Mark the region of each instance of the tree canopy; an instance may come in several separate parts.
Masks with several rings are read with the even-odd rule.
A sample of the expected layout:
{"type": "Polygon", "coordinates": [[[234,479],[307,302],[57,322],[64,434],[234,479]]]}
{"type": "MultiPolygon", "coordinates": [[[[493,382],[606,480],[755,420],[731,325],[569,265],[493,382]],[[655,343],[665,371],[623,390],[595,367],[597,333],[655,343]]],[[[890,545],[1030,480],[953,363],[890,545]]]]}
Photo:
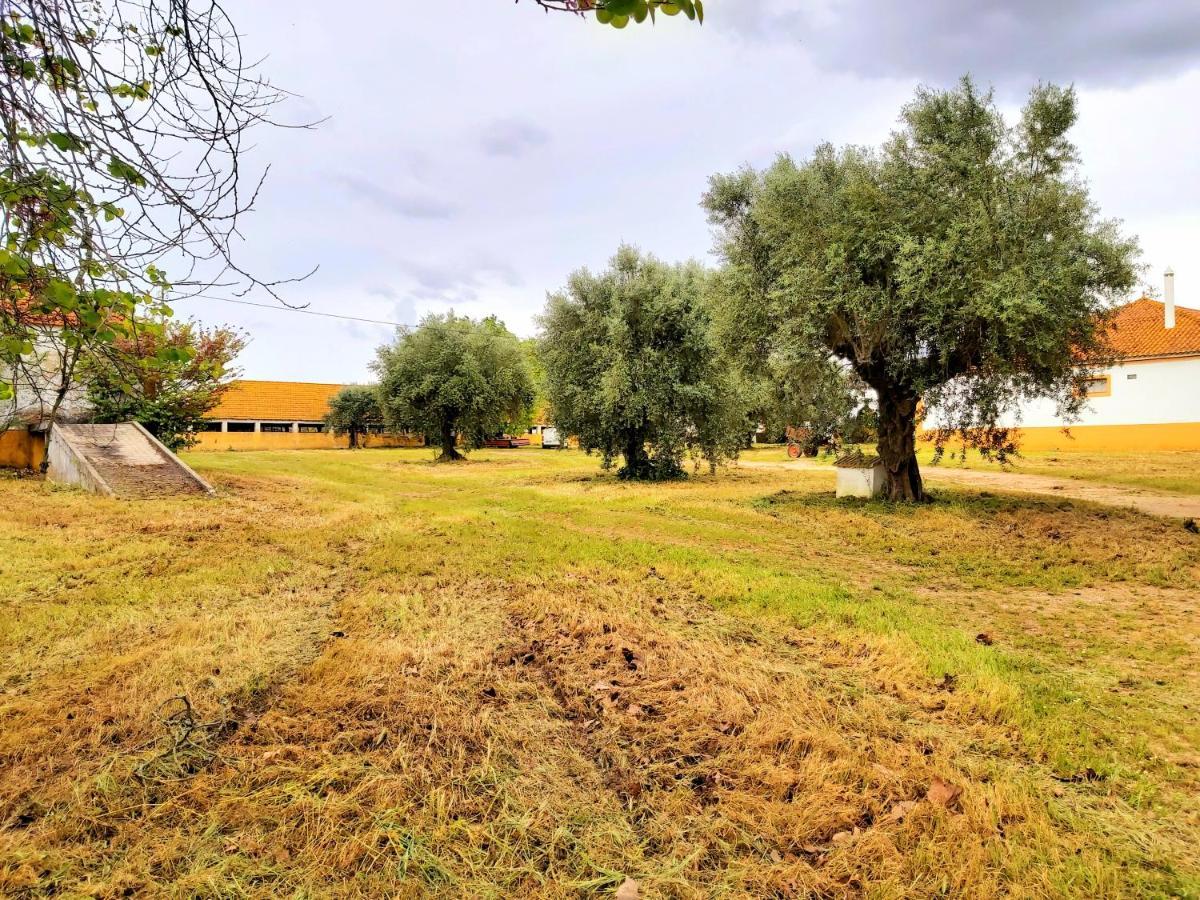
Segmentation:
{"type": "Polygon", "coordinates": [[[402,329],[393,344],[379,348],[374,368],[380,377],[380,396],[386,421],[399,429],[437,436],[443,462],[463,458],[456,445],[459,439],[464,447],[481,447],[486,437],[527,416],[533,400],[534,389],[519,340],[495,316],[478,321],[452,313],[427,315],[415,329],[402,329]]]}
{"type": "Polygon", "coordinates": [[[68,358],[110,355],[141,331],[161,329],[173,288],[191,293],[213,284],[270,287],[238,266],[229,247],[242,215],[252,206],[260,181],[245,170],[241,152],[250,130],[266,121],[278,94],[242,56],[239,35],[219,4],[163,0],[9,0],[0,19],[0,122],[6,139],[0,142],[0,200],[4,206],[0,234],[0,365],[0,369],[18,367],[35,343],[34,323],[54,318],[72,324],[62,335],[68,358]]]}
{"type": "Polygon", "coordinates": [[[540,354],[546,369],[546,390],[553,420],[561,432],[576,435],[583,450],[600,452],[606,469],[623,456],[622,478],[659,479],[681,476],[684,456],[692,452],[714,465],[735,455],[745,435],[746,421],[712,339],[710,323],[701,297],[706,273],[699,264],[668,265],[629,246],[621,247],[604,272],[595,275],[583,268],[571,275],[566,290],[550,296],[541,323],[540,354]]]}
{"type": "Polygon", "coordinates": [[[1007,448],[1012,437],[998,423],[1025,398],[1052,397],[1066,417],[1077,414],[1085,400],[1080,383],[1105,356],[1104,327],[1109,309],[1132,285],[1136,244],[1100,215],[1076,169],[1079,158],[1067,135],[1077,116],[1075,91],[1043,84],[1032,91],[1018,122],[1007,123],[989,93],[965,79],[952,91],[921,90],[903,112],[899,130],[879,149],[821,146],[804,162],[783,155],[763,173],[750,170],[713,177],[704,203],[718,231],[718,248],[740,289],[732,293],[749,336],[764,353],[817,351],[843,361],[874,391],[878,402],[880,455],[888,471],[888,495],[895,499],[922,499],[924,492],[915,454],[915,431],[921,404],[936,412],[939,442],[957,437],[982,448],[1007,448]]]}
{"type": "Polygon", "coordinates": [[[176,451],[192,444],[207,415],[217,404],[239,371],[232,364],[247,342],[241,332],[226,327],[206,328],[194,322],[169,321],[162,329],[138,331],[134,336],[118,340],[115,354],[89,361],[82,371],[94,423],[138,421],[169,448],[176,451]]]}
{"type": "Polygon", "coordinates": [[[349,448],[354,449],[359,446],[360,438],[365,437],[370,427],[381,424],[384,419],[379,399],[378,387],[351,385],[345,387],[330,400],[325,422],[335,435],[349,435],[349,448]]]}

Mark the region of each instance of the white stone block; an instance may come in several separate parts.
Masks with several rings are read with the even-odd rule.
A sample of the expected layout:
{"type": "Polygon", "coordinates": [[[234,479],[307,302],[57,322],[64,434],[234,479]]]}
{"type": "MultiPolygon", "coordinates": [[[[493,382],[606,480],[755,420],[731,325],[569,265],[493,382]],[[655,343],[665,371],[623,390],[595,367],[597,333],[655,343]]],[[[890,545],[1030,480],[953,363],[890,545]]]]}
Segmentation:
{"type": "Polygon", "coordinates": [[[882,495],[886,482],[885,468],[881,463],[870,467],[862,468],[836,467],[836,498],[849,497],[874,498],[882,495]]]}

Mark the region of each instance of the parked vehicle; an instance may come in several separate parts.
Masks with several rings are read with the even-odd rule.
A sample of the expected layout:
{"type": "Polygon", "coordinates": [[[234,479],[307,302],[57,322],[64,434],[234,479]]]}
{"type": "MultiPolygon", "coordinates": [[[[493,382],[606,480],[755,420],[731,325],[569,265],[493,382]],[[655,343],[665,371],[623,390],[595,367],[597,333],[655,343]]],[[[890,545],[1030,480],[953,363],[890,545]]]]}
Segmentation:
{"type": "Polygon", "coordinates": [[[529,438],[525,437],[514,437],[507,434],[485,439],[485,446],[489,448],[506,448],[508,449],[529,446],[531,442],[529,438]]]}
{"type": "Polygon", "coordinates": [[[562,449],[563,445],[558,429],[552,426],[547,426],[542,429],[542,445],[543,449],[562,449]]]}

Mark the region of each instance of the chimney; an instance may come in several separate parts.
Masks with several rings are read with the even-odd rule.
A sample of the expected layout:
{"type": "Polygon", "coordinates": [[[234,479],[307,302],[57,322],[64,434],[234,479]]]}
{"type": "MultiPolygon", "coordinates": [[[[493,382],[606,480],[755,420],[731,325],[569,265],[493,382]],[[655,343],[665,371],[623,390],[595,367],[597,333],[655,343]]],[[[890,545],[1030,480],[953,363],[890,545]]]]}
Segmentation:
{"type": "Polygon", "coordinates": [[[1164,324],[1166,329],[1173,329],[1176,324],[1175,305],[1174,272],[1169,266],[1164,273],[1164,324]]]}

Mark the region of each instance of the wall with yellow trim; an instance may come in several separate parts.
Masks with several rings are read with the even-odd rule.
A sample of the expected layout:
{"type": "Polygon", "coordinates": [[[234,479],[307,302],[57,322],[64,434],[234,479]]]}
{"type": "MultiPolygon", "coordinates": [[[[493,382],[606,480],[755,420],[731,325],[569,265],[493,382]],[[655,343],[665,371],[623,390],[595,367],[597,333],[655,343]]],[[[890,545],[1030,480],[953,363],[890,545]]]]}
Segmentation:
{"type": "MultiPolygon", "coordinates": [[[[254,432],[202,432],[196,435],[199,441],[190,449],[195,452],[232,450],[239,451],[277,450],[284,449],[345,449],[348,445],[348,436],[336,436],[330,433],[254,432]]],[[[424,447],[424,438],[402,435],[370,435],[364,445],[369,448],[396,447],[424,447]]]]}
{"type": "Polygon", "coordinates": [[[32,432],[22,428],[0,432],[0,467],[37,469],[45,459],[45,434],[32,432]]]}
{"type": "MultiPolygon", "coordinates": [[[[1020,450],[1029,452],[1050,451],[1126,452],[1172,450],[1200,451],[1200,422],[1190,423],[1128,425],[1079,425],[1071,427],[1068,434],[1058,427],[1033,427],[1020,429],[1018,440],[1020,450]]],[[[928,440],[921,441],[928,445],[928,440]]]]}

